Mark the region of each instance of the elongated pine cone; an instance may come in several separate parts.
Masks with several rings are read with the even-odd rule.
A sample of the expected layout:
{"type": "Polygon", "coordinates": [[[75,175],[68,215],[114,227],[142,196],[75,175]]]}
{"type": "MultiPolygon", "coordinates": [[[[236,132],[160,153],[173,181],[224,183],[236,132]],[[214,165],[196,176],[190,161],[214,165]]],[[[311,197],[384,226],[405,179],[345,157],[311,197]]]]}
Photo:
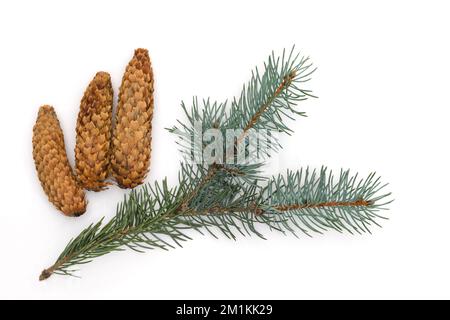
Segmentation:
{"type": "Polygon", "coordinates": [[[53,107],[46,105],[40,108],[33,132],[32,145],[33,143],[33,156],[38,176],[42,186],[50,201],[61,211],[68,216],[80,216],[85,212],[87,203],[85,197],[84,190],[78,185],[67,158],[64,141],[64,137],[57,117],[53,107]]]}
{"type": "Polygon", "coordinates": [[[112,119],[113,92],[110,75],[105,72],[98,72],[87,88],[81,101],[77,122],[76,131],[75,164],[75,171],[79,184],[86,189],[96,191],[101,191],[109,184],[105,181],[108,177],[109,169],[110,147],[112,119]]]}
{"type": "Polygon", "coordinates": [[[126,69],[119,92],[119,99],[113,134],[111,161],[112,174],[121,188],[132,188],[144,182],[150,164],[151,148],[151,135],[153,111],[153,75],[149,55],[147,49],[136,49],[134,55],[126,69]]]}

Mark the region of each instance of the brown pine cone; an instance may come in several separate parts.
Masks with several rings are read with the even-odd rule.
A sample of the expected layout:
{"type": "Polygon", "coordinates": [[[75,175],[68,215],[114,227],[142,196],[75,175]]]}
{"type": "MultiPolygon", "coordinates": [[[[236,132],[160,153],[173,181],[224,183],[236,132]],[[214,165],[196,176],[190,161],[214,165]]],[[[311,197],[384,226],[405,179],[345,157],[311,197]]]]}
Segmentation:
{"type": "Polygon", "coordinates": [[[77,122],[76,131],[75,164],[75,172],[80,185],[86,189],[96,191],[101,191],[109,184],[104,181],[108,178],[109,164],[112,116],[113,92],[110,75],[105,72],[98,72],[87,88],[81,101],[77,122]]]}
{"type": "Polygon", "coordinates": [[[111,161],[112,174],[121,188],[132,188],[143,183],[149,168],[151,152],[151,135],[153,111],[153,75],[150,60],[147,49],[137,49],[127,67],[123,78],[119,93],[119,99],[113,134],[111,161]]]}
{"type": "Polygon", "coordinates": [[[67,158],[64,141],[64,137],[57,117],[53,107],[46,105],[40,108],[36,122],[33,131],[33,137],[32,141],[33,147],[33,156],[38,176],[42,186],[50,201],[67,216],[80,216],[85,212],[87,203],[85,197],[84,190],[78,185],[67,158]]]}

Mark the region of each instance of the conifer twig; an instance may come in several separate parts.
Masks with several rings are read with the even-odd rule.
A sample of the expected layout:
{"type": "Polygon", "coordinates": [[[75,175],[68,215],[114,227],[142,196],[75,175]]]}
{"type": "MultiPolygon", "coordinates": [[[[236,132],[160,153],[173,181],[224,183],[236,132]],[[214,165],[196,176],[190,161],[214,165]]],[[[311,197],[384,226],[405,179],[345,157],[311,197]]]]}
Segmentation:
{"type": "MultiPolygon", "coordinates": [[[[294,70],[284,77],[282,81],[275,90],[265,103],[262,104],[257,111],[253,114],[251,118],[246,125],[242,133],[238,138],[234,147],[242,142],[250,129],[252,129],[259,119],[266,111],[272,104],[272,102],[287,88],[295,77],[295,70],[294,70]]],[[[188,195],[181,205],[180,209],[185,211],[189,203],[204,186],[206,184],[213,178],[219,169],[218,164],[214,164],[209,167],[207,176],[206,174],[203,179],[196,187],[191,194],[188,195]]],[[[231,154],[234,155],[234,152],[231,154]]]]}
{"type": "Polygon", "coordinates": [[[306,170],[295,172],[289,172],[284,176],[273,177],[261,191],[248,186],[226,200],[226,204],[215,204],[194,208],[190,207],[186,212],[177,211],[181,202],[186,195],[182,190],[188,180],[181,180],[178,188],[169,189],[165,181],[152,187],[145,186],[139,190],[134,190],[119,206],[115,217],[102,228],[102,221],[85,229],[79,236],[72,240],[54,264],[41,273],[40,279],[45,280],[53,274],[74,275],[74,266],[91,262],[95,258],[114,251],[121,251],[124,246],[140,252],[144,249],[162,248],[166,250],[192,238],[185,231],[191,229],[203,233],[203,229],[216,236],[214,229],[233,239],[237,238],[235,232],[243,235],[255,235],[265,238],[257,229],[257,223],[262,223],[277,231],[295,233],[295,228],[307,234],[311,231],[319,233],[331,229],[340,232],[370,232],[369,225],[379,225],[376,219],[384,219],[377,212],[385,210],[389,200],[383,201],[389,197],[390,193],[381,193],[385,186],[372,174],[365,179],[357,180],[357,175],[351,176],[348,171],[342,171],[337,182],[333,182],[333,174],[322,168],[319,172],[306,170]]]}
{"type": "MultiPolygon", "coordinates": [[[[74,267],[90,262],[96,258],[114,251],[120,251],[127,247],[138,252],[158,248],[166,250],[178,246],[191,238],[187,231],[192,230],[217,236],[218,231],[230,239],[236,239],[237,234],[264,237],[257,229],[257,224],[264,224],[276,231],[296,234],[297,229],[308,235],[312,232],[321,233],[328,230],[353,233],[370,232],[369,226],[378,225],[377,220],[385,218],[378,213],[386,208],[390,194],[384,192],[385,185],[373,173],[363,180],[345,170],[336,175],[324,168],[319,171],[304,169],[269,178],[263,176],[259,173],[260,163],[243,164],[215,163],[209,165],[202,162],[198,164],[182,163],[177,187],[170,188],[165,180],[133,190],[118,206],[116,214],[105,226],[102,221],[88,227],[69,243],[53,265],[41,273],[40,280],[45,280],[53,274],[74,275],[74,267]]],[[[294,109],[295,104],[312,96],[309,90],[299,88],[298,84],[306,82],[313,71],[308,58],[297,59],[292,50],[289,55],[284,54],[277,59],[273,53],[264,67],[264,72],[260,75],[256,68],[249,83],[243,89],[240,97],[231,103],[231,109],[227,114],[226,105],[205,101],[202,112],[195,98],[191,111],[182,105],[188,120],[187,124],[180,122],[180,128],[175,127],[169,130],[180,137],[181,151],[188,155],[200,150],[192,150],[189,138],[195,134],[194,122],[201,121],[202,131],[211,128],[226,129],[243,128],[243,137],[238,139],[237,145],[243,143],[246,134],[252,129],[269,129],[287,133],[292,131],[284,124],[283,117],[304,114],[294,109]]],[[[277,141],[271,147],[275,149],[279,145],[277,141]]]]}

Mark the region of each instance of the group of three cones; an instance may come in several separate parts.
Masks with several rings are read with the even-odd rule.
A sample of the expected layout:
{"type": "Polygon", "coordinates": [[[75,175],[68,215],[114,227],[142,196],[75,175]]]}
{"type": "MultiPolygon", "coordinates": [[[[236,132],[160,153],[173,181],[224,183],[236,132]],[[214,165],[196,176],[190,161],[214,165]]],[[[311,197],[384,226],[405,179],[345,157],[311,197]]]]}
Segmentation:
{"type": "Polygon", "coordinates": [[[116,114],[113,118],[113,92],[110,75],[105,72],[98,72],[87,88],[81,101],[76,127],[75,168],[74,173],[67,158],[63,133],[53,107],[46,105],[40,107],[36,123],[33,129],[33,155],[38,176],[42,186],[50,201],[67,216],[79,216],[85,212],[87,204],[84,189],[98,191],[105,189],[110,184],[107,180],[111,174],[121,188],[132,188],[142,183],[148,171],[151,153],[151,134],[153,110],[153,73],[147,49],[137,49],[127,67],[120,87],[116,114]]]}

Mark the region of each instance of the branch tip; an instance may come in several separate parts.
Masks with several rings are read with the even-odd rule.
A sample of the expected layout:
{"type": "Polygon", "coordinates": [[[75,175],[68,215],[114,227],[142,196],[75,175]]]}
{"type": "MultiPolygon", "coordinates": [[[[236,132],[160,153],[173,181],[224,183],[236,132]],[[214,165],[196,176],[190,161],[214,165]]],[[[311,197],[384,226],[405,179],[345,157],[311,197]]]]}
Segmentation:
{"type": "Polygon", "coordinates": [[[44,269],[39,277],[39,281],[43,281],[49,278],[53,273],[54,272],[48,269],[45,269],[45,271],[44,269]]]}

